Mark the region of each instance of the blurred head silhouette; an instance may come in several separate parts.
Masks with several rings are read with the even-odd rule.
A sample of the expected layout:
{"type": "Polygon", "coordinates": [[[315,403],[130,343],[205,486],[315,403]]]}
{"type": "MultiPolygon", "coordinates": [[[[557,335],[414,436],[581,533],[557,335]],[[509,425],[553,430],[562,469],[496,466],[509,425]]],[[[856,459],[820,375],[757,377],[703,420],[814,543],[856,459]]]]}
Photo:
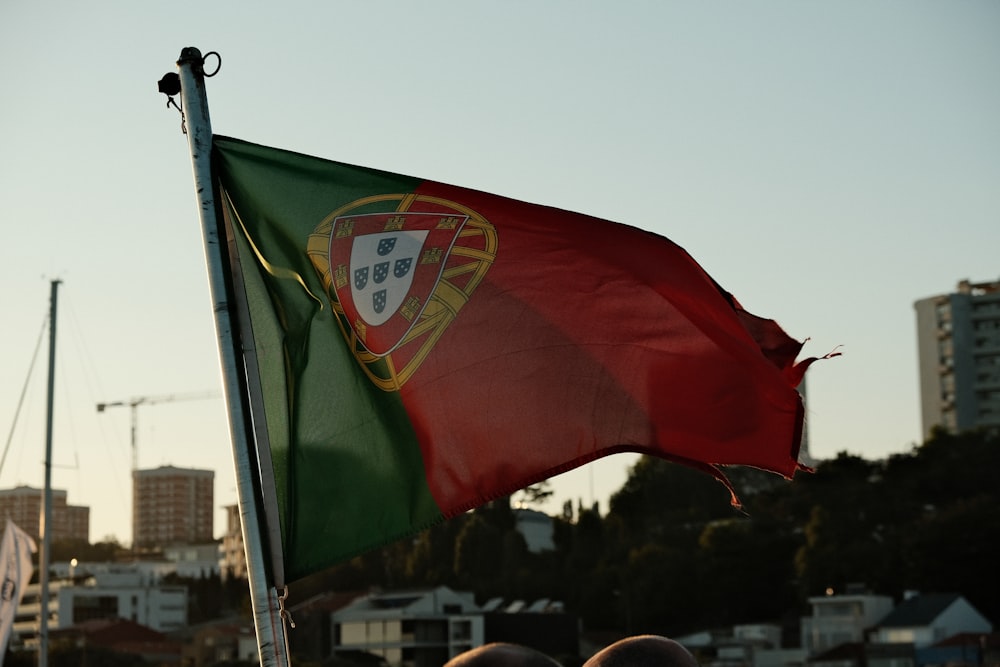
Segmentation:
{"type": "Polygon", "coordinates": [[[444,667],[560,667],[559,663],[540,652],[527,647],[515,644],[498,642],[484,645],[470,650],[451,659],[444,667]]]}
{"type": "Polygon", "coordinates": [[[662,636],[650,635],[640,635],[623,639],[605,648],[586,661],[583,667],[698,667],[698,663],[690,652],[677,642],[662,636]]]}

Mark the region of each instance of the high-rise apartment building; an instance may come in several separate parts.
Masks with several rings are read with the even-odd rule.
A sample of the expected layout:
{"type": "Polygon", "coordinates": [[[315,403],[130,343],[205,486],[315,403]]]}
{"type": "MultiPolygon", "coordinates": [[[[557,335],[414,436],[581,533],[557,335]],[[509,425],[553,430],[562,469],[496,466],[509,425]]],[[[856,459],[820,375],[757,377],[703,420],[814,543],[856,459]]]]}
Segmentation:
{"type": "MultiPolygon", "coordinates": [[[[9,518],[37,541],[40,541],[42,504],[44,490],[27,486],[19,486],[13,489],[0,490],[0,517],[9,518]]],[[[50,538],[54,541],[69,539],[78,539],[89,542],[89,518],[90,508],[86,506],[72,506],[67,504],[67,491],[52,489],[51,494],[51,517],[50,538]]]]}
{"type": "Polygon", "coordinates": [[[916,301],[914,305],[916,312],[921,410],[924,438],[928,437],[936,425],[955,433],[980,428],[1000,430],[1000,282],[972,283],[962,280],[954,293],[930,297],[916,301]]]}
{"type": "Polygon", "coordinates": [[[201,544],[213,541],[214,491],[214,471],[163,466],[155,469],[133,471],[133,549],[138,550],[149,550],[184,544],[201,544]]]}
{"type": "Polygon", "coordinates": [[[220,556],[221,574],[223,579],[234,578],[243,579],[247,578],[247,566],[239,507],[236,503],[225,507],[227,522],[226,530],[223,536],[220,556]]]}

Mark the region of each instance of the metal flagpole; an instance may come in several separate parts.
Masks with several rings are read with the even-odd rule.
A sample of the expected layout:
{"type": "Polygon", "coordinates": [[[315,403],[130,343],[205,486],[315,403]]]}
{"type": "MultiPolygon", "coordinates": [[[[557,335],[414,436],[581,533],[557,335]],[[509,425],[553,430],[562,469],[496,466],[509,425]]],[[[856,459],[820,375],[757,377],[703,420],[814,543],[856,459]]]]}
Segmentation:
{"type": "Polygon", "coordinates": [[[256,502],[260,482],[255,451],[250,440],[248,427],[250,411],[238,349],[230,314],[225,275],[225,237],[221,238],[211,170],[212,134],[205,87],[204,57],[196,47],[183,48],[178,63],[183,118],[190,149],[203,231],[206,257],[236,468],[238,498],[247,563],[247,568],[261,667],[284,667],[290,664],[278,590],[270,583],[263,548],[261,523],[256,502]]]}

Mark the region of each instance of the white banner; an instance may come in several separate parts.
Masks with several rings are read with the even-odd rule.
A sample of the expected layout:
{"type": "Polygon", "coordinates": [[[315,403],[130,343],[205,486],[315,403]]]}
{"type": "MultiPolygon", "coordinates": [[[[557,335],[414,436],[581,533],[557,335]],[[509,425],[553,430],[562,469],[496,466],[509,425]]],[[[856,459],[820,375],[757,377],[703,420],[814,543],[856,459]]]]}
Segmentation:
{"type": "Polygon", "coordinates": [[[32,555],[36,550],[35,542],[30,536],[7,518],[6,526],[0,546],[0,617],[0,667],[2,667],[17,608],[33,573],[32,555]]]}

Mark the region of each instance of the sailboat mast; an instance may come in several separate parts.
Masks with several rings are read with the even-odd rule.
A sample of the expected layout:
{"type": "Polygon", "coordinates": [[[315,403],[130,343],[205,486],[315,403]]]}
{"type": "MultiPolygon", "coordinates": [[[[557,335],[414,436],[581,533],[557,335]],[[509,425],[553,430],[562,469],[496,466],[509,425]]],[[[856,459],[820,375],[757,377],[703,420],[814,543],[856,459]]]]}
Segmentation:
{"type": "Polygon", "coordinates": [[[42,542],[39,564],[41,597],[40,605],[39,654],[38,667],[47,667],[48,661],[49,566],[51,538],[50,531],[52,515],[51,503],[52,495],[51,484],[54,398],[57,308],[58,287],[61,281],[57,279],[51,282],[49,329],[49,357],[46,429],[46,447],[44,467],[44,487],[43,506],[40,527],[42,542]]]}

